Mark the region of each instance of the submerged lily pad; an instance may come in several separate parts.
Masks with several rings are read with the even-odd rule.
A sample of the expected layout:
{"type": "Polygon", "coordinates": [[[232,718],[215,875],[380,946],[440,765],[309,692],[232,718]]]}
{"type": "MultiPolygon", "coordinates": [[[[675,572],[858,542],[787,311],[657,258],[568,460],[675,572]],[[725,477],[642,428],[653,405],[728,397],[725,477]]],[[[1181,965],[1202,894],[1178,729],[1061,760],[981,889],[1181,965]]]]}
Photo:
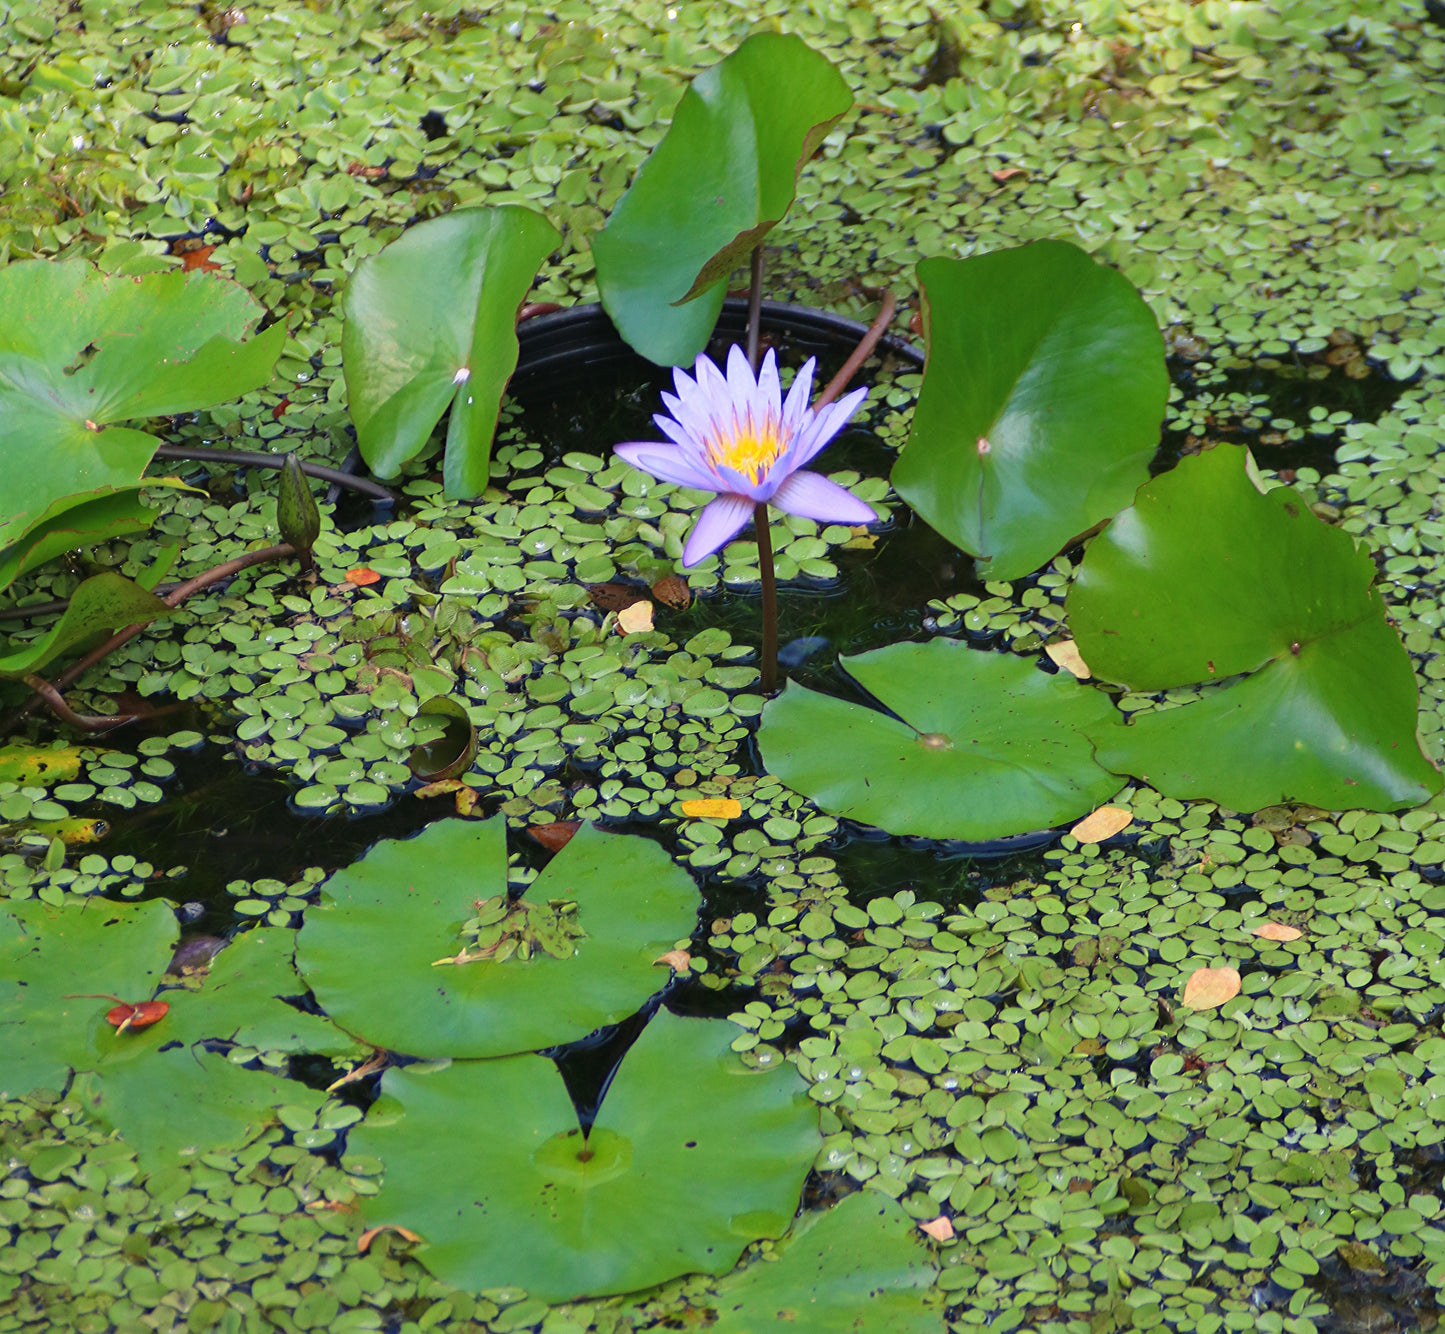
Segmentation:
{"type": "Polygon", "coordinates": [[[1200,701],[1136,716],[1127,729],[1100,738],[1099,760],[1117,772],[1138,775],[1172,797],[1207,797],[1242,811],[1298,800],[1329,808],[1416,806],[1441,789],[1441,776],[1422,753],[1416,734],[1418,691],[1408,655],[1388,622],[1370,557],[1349,534],[1321,522],[1288,487],[1263,493],[1250,481],[1245,448],[1220,444],[1150,482],[1088,549],[1066,606],[1079,648],[1095,674],[1140,690],[1159,690],[1252,672],[1245,680],[1210,691],[1200,701]]]}
{"type": "Polygon", "coordinates": [[[700,899],[693,881],[653,841],[582,828],[525,892],[532,905],[575,904],[575,921],[583,934],[565,959],[541,947],[527,959],[519,952],[501,959],[477,945],[487,924],[475,921],[488,900],[506,892],[504,821],[439,820],[410,841],[384,840],[359,861],[325,882],[321,907],[308,913],[297,953],[300,969],[330,1017],[373,1046],[426,1057],[498,1056],[568,1042],[633,1013],[669,976],[654,961],[694,928],[700,899]]]}
{"type": "Polygon", "coordinates": [[[925,1295],[937,1277],[937,1264],[917,1237],[915,1221],[893,1200],[875,1190],[851,1194],[825,1213],[804,1215],[785,1244],[780,1258],[756,1262],[718,1284],[714,1334],[750,1334],[784,1328],[791,1334],[940,1334],[946,1327],[941,1306],[926,1304],[925,1295]]]}
{"type": "Polygon", "coordinates": [[[386,1183],[366,1207],[368,1223],[402,1226],[421,1234],[427,1244],[418,1256],[439,1279],[465,1288],[520,1287],[546,1302],[632,1291],[690,1272],[725,1273],[752,1239],[782,1236],[794,1215],[804,1179],[821,1142],[817,1112],[792,1066],[750,1070],[728,1049],[737,1029],[720,1021],[677,1018],[661,1011],[621,1061],[590,1132],[584,1133],[555,1063],[536,1055],[453,1063],[444,1070],[392,1069],[383,1078],[384,1099],[349,1139],[353,1150],[383,1159],[386,1183]]]}
{"type": "Polygon", "coordinates": [[[1112,796],[1122,783],[1093,760],[1092,736],[1112,733],[1119,720],[1107,697],[1064,674],[1048,675],[1025,658],[970,649],[957,641],[936,640],[925,644],[903,643],[840,660],[849,673],[896,716],[792,684],[765,708],[758,740],[765,768],[828,812],[876,825],[893,833],[952,839],[984,840],[1049,827],[1083,815],[1112,796]]]}
{"type": "MultiPolygon", "coordinates": [[[[84,580],[75,591],[59,621],[42,637],[0,657],[0,676],[19,678],[39,671],[71,648],[107,631],[113,631],[131,623],[143,623],[174,614],[174,609],[148,590],[114,572],[104,572],[84,580]]],[[[6,639],[0,635],[0,647],[5,647],[6,639]]]]}
{"type": "Polygon", "coordinates": [[[1150,309],[1125,277],[1067,242],[1043,241],[963,260],[935,258],[917,265],[927,322],[928,362],[909,440],[891,475],[896,490],[935,530],[979,559],[979,577],[1004,581],[1036,570],[1073,538],[1130,503],[1156,449],[1169,389],[1160,334],[1150,309]]]}
{"type": "Polygon", "coordinates": [[[793,200],[797,174],[830,130],[852,108],[852,94],[829,61],[792,34],[755,33],[731,55],[698,76],[683,95],[667,133],[592,243],[602,304],[624,339],[644,356],[662,365],[690,363],[707,343],[717,319],[730,273],[784,216],[793,200]]]}

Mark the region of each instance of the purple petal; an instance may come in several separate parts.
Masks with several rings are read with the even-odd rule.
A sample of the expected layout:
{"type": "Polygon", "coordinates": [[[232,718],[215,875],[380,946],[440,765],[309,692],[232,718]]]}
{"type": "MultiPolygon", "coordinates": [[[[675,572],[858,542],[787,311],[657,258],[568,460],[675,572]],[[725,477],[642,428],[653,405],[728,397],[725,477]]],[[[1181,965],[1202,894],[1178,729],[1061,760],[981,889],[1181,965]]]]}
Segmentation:
{"type": "Polygon", "coordinates": [[[613,452],[634,466],[663,481],[701,490],[716,491],[719,480],[686,450],[651,442],[628,442],[613,446],[613,452]]]}
{"type": "Polygon", "coordinates": [[[655,425],[677,445],[687,447],[701,455],[703,448],[691,431],[672,417],[662,414],[654,414],[653,419],[655,425]]]}
{"type": "Polygon", "coordinates": [[[759,373],[757,383],[757,396],[759,405],[764,415],[776,421],[781,421],[781,391],[774,350],[770,348],[765,355],[759,373]]]}
{"type": "Polygon", "coordinates": [[[735,411],[741,417],[753,406],[757,395],[757,383],[743,349],[735,343],[730,349],[727,364],[727,381],[730,399],[735,411]]]}
{"type": "Polygon", "coordinates": [[[815,415],[814,419],[790,453],[788,461],[790,466],[795,468],[803,466],[819,453],[837,434],[856,412],[869,392],[865,387],[849,393],[835,403],[826,406],[815,415]]]}
{"type": "Polygon", "coordinates": [[[783,407],[781,419],[784,437],[789,438],[798,433],[805,425],[808,418],[807,412],[816,360],[810,357],[793,380],[783,407]]]}
{"type": "Polygon", "coordinates": [[[814,472],[802,471],[790,475],[773,495],[771,503],[784,512],[822,522],[853,525],[877,522],[879,517],[870,506],[830,479],[814,472]]]}
{"type": "Polygon", "coordinates": [[[685,544],[682,564],[686,568],[695,565],[727,544],[747,523],[754,513],[754,502],[742,496],[728,494],[719,496],[704,507],[685,544]]]}

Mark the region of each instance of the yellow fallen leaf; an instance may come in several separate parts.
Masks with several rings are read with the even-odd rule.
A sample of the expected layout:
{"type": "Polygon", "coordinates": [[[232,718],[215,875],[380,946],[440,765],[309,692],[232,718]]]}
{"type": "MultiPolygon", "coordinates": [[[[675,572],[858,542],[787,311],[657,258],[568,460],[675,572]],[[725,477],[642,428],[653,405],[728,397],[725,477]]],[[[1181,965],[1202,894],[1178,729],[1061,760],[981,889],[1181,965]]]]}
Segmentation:
{"type": "Polygon", "coordinates": [[[955,1232],[950,1220],[947,1216],[941,1215],[931,1221],[920,1223],[918,1228],[928,1235],[938,1241],[947,1241],[953,1239],[955,1232]]]}
{"type": "Polygon", "coordinates": [[[382,1225],[365,1230],[359,1235],[357,1241],[358,1253],[367,1253],[371,1243],[380,1233],[388,1231],[395,1232],[408,1242],[417,1242],[421,1240],[420,1235],[404,1227],[393,1225],[382,1225]]]}
{"type": "Polygon", "coordinates": [[[1182,1001],[1183,1006],[1197,1010],[1217,1008],[1240,993],[1242,983],[1240,973],[1230,965],[1218,968],[1201,968],[1192,973],[1186,981],[1182,1001]]]}
{"type": "Polygon", "coordinates": [[[460,779],[453,778],[435,781],[417,789],[412,795],[417,798],[425,799],[457,791],[464,786],[460,779]]]}
{"type": "Polygon", "coordinates": [[[1298,928],[1280,923],[1267,922],[1253,929],[1253,935],[1272,941],[1293,941],[1302,937],[1303,932],[1298,928]]]}
{"type": "Polygon", "coordinates": [[[475,788],[468,786],[463,786],[455,794],[456,811],[459,816],[470,816],[476,809],[481,799],[481,793],[475,788]]]}
{"type": "Polygon", "coordinates": [[[654,629],[653,614],[653,604],[646,600],[640,600],[620,610],[616,616],[616,624],[623,635],[648,631],[654,629]]]}
{"type": "Polygon", "coordinates": [[[1072,827],[1069,832],[1080,844],[1098,843],[1120,832],[1132,823],[1132,813],[1123,807],[1105,806],[1099,808],[1072,827]]]}
{"type": "Polygon", "coordinates": [[[681,810],[684,815],[691,818],[735,819],[742,815],[742,804],[735,798],[698,798],[681,802],[681,810]]]}
{"type": "Polygon", "coordinates": [[[1045,646],[1045,652],[1055,664],[1081,680],[1091,679],[1092,673],[1080,654],[1075,641],[1068,640],[1045,646]]]}
{"type": "Polygon", "coordinates": [[[691,956],[687,951],[680,949],[676,949],[666,952],[653,961],[653,965],[666,963],[673,971],[680,973],[689,971],[691,956]]]}

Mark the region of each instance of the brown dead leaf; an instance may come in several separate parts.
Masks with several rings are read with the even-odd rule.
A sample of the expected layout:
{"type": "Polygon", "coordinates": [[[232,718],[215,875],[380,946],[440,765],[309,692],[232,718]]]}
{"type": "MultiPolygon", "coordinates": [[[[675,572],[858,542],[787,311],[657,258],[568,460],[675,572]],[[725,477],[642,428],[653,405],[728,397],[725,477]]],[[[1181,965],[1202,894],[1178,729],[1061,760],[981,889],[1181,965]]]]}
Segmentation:
{"type": "Polygon", "coordinates": [[[1017,175],[1027,175],[1029,170],[1019,167],[1007,167],[994,170],[989,173],[995,181],[1001,183],[1006,181],[1017,175]]]}
{"type": "Polygon", "coordinates": [[[1113,806],[1105,806],[1097,809],[1070,829],[1070,834],[1081,844],[1098,843],[1120,832],[1131,824],[1133,819],[1132,812],[1125,808],[1113,806]]]}
{"type": "Polygon", "coordinates": [[[1200,1010],[1217,1008],[1240,993],[1242,983],[1240,973],[1230,965],[1218,968],[1201,968],[1192,973],[1186,981],[1181,1004],[1191,1009],[1200,1010]]]}
{"type": "Polygon", "coordinates": [[[203,245],[184,251],[182,258],[182,270],[187,272],[198,270],[204,272],[218,271],[223,267],[218,263],[214,262],[209,258],[217,247],[213,245],[203,245]]]}
{"type": "Polygon", "coordinates": [[[557,821],[548,823],[534,825],[527,828],[527,833],[536,841],[549,851],[558,852],[567,844],[580,828],[581,821],[557,821]]]}
{"type": "Polygon", "coordinates": [[[641,600],[617,612],[616,624],[623,635],[650,631],[654,628],[653,613],[653,604],[649,601],[641,600]]]}
{"type": "Polygon", "coordinates": [[[609,582],[585,586],[591,601],[603,611],[618,612],[644,599],[646,595],[645,591],[636,587],[615,582],[609,582]]]}
{"type": "Polygon", "coordinates": [[[692,598],[691,591],[686,579],[678,575],[674,574],[665,576],[654,583],[651,589],[653,596],[664,605],[674,610],[686,610],[690,605],[692,598]]]}
{"type": "Polygon", "coordinates": [[[1074,640],[1068,640],[1045,646],[1045,652],[1056,665],[1081,680],[1089,680],[1092,674],[1080,653],[1074,640]]]}
{"type": "Polygon", "coordinates": [[[379,1234],[389,1231],[397,1233],[406,1241],[415,1243],[421,1240],[420,1235],[404,1227],[393,1225],[382,1225],[364,1230],[357,1239],[358,1252],[363,1254],[367,1252],[372,1242],[379,1234]]]}
{"type": "Polygon", "coordinates": [[[666,963],[674,972],[683,973],[689,971],[691,956],[687,951],[680,949],[676,949],[666,952],[653,961],[653,965],[666,963]]]}
{"type": "Polygon", "coordinates": [[[1299,928],[1280,923],[1266,922],[1255,928],[1252,933],[1259,937],[1273,941],[1292,941],[1301,938],[1304,933],[1299,928]]]}
{"type": "Polygon", "coordinates": [[[693,818],[735,819],[742,815],[742,807],[740,802],[733,798],[698,798],[681,802],[681,810],[684,815],[693,818]]]}
{"type": "Polygon", "coordinates": [[[955,1234],[951,1221],[946,1215],[942,1215],[930,1221],[923,1222],[918,1225],[921,1231],[938,1241],[947,1241],[952,1240],[955,1234]]]}
{"type": "Polygon", "coordinates": [[[439,780],[425,785],[417,789],[413,794],[415,798],[426,799],[458,791],[465,786],[460,779],[452,778],[439,780]]]}

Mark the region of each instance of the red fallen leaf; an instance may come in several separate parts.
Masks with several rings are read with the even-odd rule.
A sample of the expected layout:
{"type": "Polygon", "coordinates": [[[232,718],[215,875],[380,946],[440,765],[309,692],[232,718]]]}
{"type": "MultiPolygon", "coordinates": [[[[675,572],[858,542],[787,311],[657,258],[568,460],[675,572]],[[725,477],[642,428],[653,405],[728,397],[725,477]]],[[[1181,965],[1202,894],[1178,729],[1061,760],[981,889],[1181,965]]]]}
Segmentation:
{"type": "Polygon", "coordinates": [[[911,333],[918,337],[924,337],[924,327],[922,310],[915,310],[909,320],[908,327],[911,333]]]}
{"type": "Polygon", "coordinates": [[[273,420],[279,420],[282,415],[286,412],[290,405],[290,398],[282,398],[272,410],[273,420]]]}
{"type": "Polygon", "coordinates": [[[552,852],[560,851],[576,833],[581,825],[581,821],[557,821],[548,823],[529,826],[526,831],[534,840],[552,852]]]}
{"type": "Polygon", "coordinates": [[[345,168],[346,172],[354,177],[358,177],[366,179],[377,179],[386,174],[387,168],[383,166],[369,166],[358,161],[352,161],[345,168]]]}
{"type": "Polygon", "coordinates": [[[187,271],[199,270],[204,272],[219,271],[222,266],[210,260],[210,256],[217,247],[214,245],[204,245],[185,252],[182,259],[182,270],[187,271]]]}
{"type": "Polygon", "coordinates": [[[615,582],[586,585],[586,590],[592,602],[604,611],[617,612],[646,598],[646,590],[615,582]]]}
{"type": "Polygon", "coordinates": [[[169,1004],[159,1001],[147,1001],[134,1004],[128,1003],[113,995],[92,993],[66,995],[66,999],[92,998],[109,1000],[116,1003],[106,1014],[107,1022],[117,1029],[117,1034],[148,1027],[160,1021],[169,1012],[169,1004]]]}
{"type": "Polygon", "coordinates": [[[357,567],[346,572],[345,578],[346,582],[358,586],[367,586],[380,581],[381,575],[368,567],[357,567]]]}

